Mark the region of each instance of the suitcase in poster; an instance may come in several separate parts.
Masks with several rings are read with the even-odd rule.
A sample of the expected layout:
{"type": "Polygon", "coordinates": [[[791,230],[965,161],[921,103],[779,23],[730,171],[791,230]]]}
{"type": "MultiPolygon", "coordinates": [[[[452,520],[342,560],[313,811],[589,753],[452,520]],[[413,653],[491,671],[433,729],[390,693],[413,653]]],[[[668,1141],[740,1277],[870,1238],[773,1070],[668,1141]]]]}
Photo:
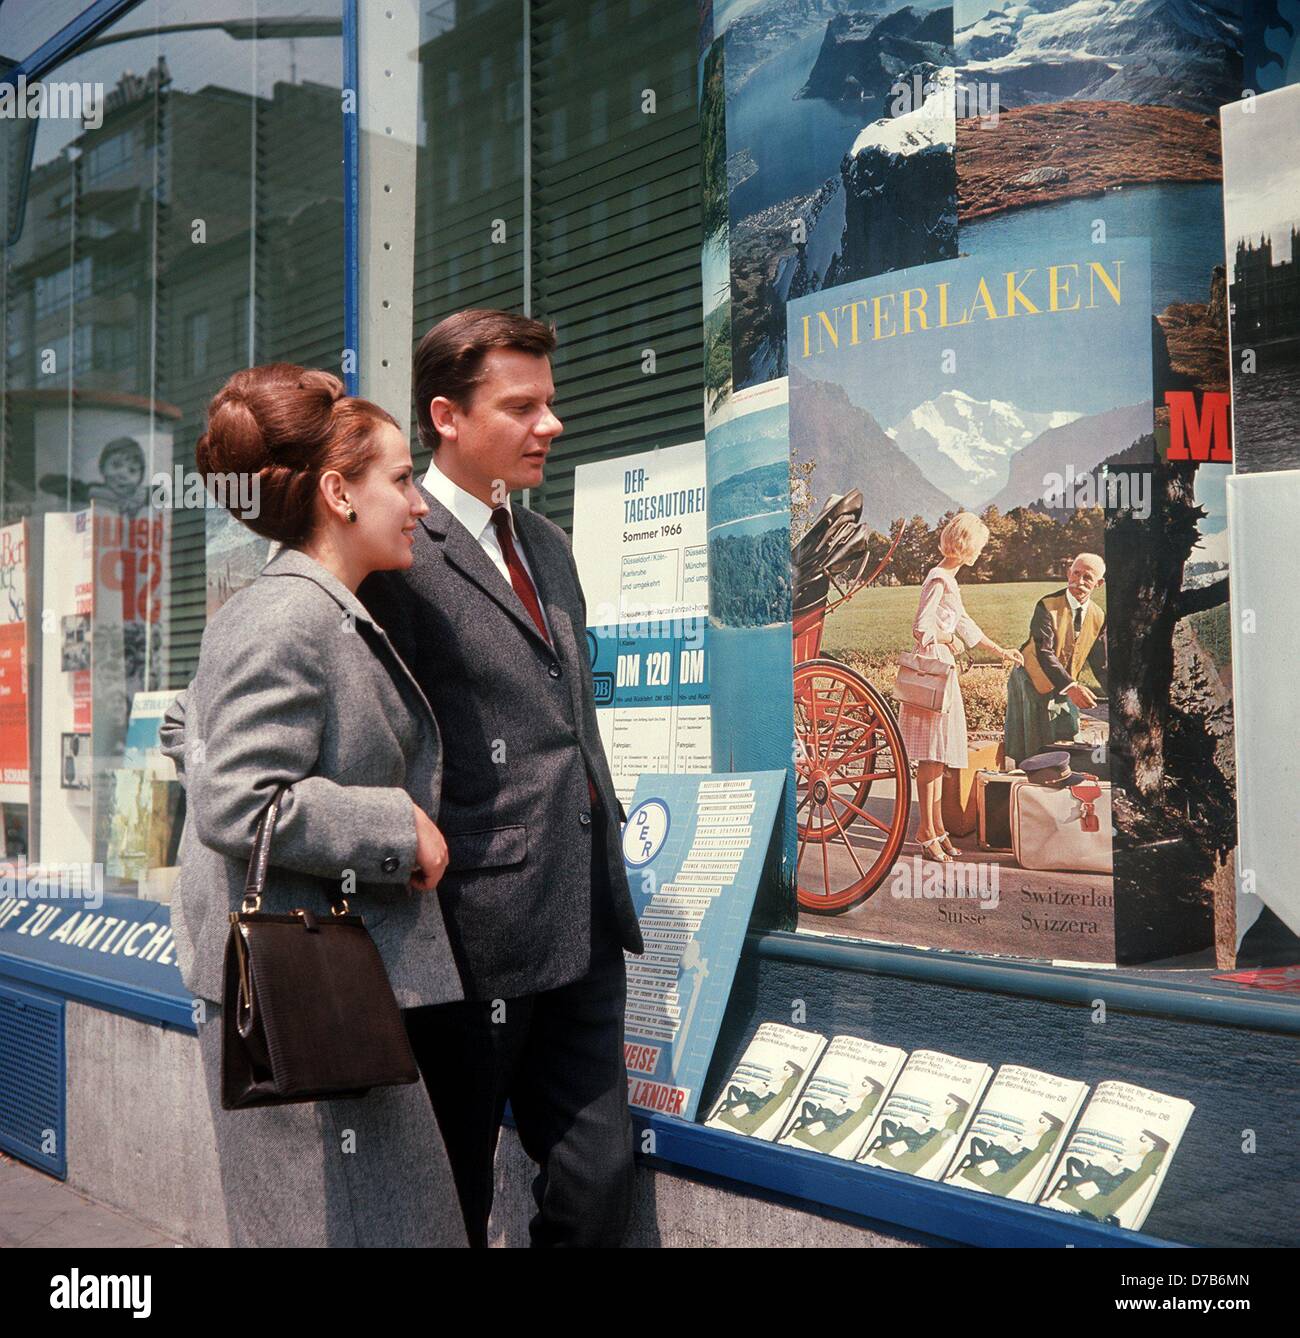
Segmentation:
{"type": "Polygon", "coordinates": [[[1016,860],[1024,869],[1112,874],[1111,784],[1090,778],[1072,786],[1021,785],[1013,791],[1011,803],[1012,844],[1016,860]]]}
{"type": "Polygon", "coordinates": [[[998,771],[1005,757],[1002,743],[1000,739],[971,741],[968,748],[968,765],[964,768],[946,767],[942,795],[942,813],[945,830],[952,836],[967,836],[978,829],[978,799],[976,789],[976,777],[981,770],[998,771]]]}
{"type": "Polygon", "coordinates": [[[1010,806],[1013,789],[1027,781],[1022,771],[1001,772],[985,770],[977,773],[976,782],[979,845],[981,849],[995,851],[1010,851],[1012,846],[1010,806]]]}

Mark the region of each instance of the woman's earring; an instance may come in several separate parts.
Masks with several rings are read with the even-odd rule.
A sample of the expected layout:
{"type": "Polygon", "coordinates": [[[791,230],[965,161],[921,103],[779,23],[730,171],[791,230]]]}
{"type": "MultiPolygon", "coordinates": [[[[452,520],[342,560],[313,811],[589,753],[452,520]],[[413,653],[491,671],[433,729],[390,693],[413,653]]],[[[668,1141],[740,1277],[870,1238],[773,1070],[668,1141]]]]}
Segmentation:
{"type": "Polygon", "coordinates": [[[357,512],[349,505],[346,515],[347,523],[355,523],[357,520],[357,512]]]}

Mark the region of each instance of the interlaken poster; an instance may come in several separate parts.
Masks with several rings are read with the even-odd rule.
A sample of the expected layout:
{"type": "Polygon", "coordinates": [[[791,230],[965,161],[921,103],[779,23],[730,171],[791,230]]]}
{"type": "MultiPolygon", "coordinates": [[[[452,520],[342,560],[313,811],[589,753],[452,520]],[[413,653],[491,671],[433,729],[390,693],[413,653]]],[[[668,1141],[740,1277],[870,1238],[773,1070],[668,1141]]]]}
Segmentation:
{"type": "MultiPolygon", "coordinates": [[[[1105,505],[1149,508],[1142,472],[1109,472],[1108,463],[1150,460],[1152,436],[1148,246],[1142,239],[1032,251],[1018,248],[883,275],[793,302],[788,306],[794,567],[796,733],[808,782],[801,791],[798,870],[802,927],[875,939],[1060,961],[1114,961],[1114,906],[1110,850],[1085,852],[1078,869],[1027,866],[1061,864],[1051,850],[1017,853],[987,830],[952,833],[958,855],[948,864],[925,859],[918,841],[920,792],[894,693],[900,656],[913,651],[922,587],[941,558],[941,532],[961,512],[979,517],[989,534],[977,561],[954,572],[964,610],[982,636],[1001,648],[1023,648],[1040,605],[1060,597],[1079,554],[1105,562],[1105,505]],[[1061,361],[1052,330],[1064,325],[1093,352],[1086,372],[1061,361]]],[[[1058,712],[1062,728],[1029,738],[1017,715],[1029,675],[978,644],[960,658],[956,679],[971,755],[990,772],[1014,772],[1029,752],[1065,749],[1075,770],[1108,783],[1104,578],[1090,595],[1099,632],[1078,667],[1094,704],[1058,712]]]]}

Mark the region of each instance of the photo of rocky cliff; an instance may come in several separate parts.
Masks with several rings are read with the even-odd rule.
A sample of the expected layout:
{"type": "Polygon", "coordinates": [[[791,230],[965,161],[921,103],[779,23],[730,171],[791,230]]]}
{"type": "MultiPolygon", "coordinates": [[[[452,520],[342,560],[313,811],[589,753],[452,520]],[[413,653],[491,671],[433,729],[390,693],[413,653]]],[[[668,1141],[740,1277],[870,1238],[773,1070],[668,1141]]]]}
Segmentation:
{"type": "Polygon", "coordinates": [[[955,118],[952,111],[952,9],[941,4],[890,5],[853,0],[758,1],[715,8],[715,29],[725,23],[727,169],[729,197],[733,380],[736,390],[785,375],[785,304],[801,295],[886,271],[956,255],[955,118]]]}

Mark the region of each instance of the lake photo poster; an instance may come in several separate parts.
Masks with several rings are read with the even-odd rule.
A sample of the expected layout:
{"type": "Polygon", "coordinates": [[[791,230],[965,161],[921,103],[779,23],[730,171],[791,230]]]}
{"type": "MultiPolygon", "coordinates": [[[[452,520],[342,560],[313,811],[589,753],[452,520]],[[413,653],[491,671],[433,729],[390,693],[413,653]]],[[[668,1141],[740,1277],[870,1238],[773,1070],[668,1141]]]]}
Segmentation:
{"type": "Polygon", "coordinates": [[[736,1],[712,6],[715,41],[724,41],[726,156],[733,375],[737,390],[785,375],[785,302],[801,295],[891,269],[956,255],[955,122],[941,91],[952,88],[952,7],[930,1],[865,7],[853,0],[783,0],[780,4],[736,1]]]}

